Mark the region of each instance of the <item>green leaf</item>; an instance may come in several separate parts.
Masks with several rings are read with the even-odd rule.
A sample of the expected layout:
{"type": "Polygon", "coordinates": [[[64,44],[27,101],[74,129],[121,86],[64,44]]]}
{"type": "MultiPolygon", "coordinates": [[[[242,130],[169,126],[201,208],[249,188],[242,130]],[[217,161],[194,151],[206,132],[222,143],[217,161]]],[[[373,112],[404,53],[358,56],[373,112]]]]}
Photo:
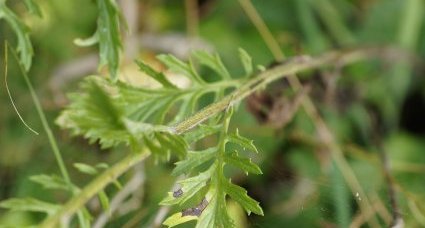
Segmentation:
{"type": "Polygon", "coordinates": [[[173,227],[187,222],[189,221],[196,220],[199,218],[196,216],[183,216],[181,212],[177,213],[176,213],[168,217],[163,223],[163,225],[170,227],[173,227]]]}
{"type": "Polygon", "coordinates": [[[192,80],[192,82],[199,84],[205,84],[205,82],[203,81],[195,70],[192,64],[190,62],[189,64],[184,62],[169,54],[165,55],[165,54],[161,55],[158,55],[157,58],[158,59],[163,63],[172,71],[183,75],[187,77],[192,80]]]}
{"type": "Polygon", "coordinates": [[[42,14],[40,9],[38,5],[32,0],[24,0],[24,2],[26,6],[30,13],[37,15],[37,16],[42,17],[42,14]]]}
{"type": "Polygon", "coordinates": [[[148,65],[141,61],[137,61],[136,59],[136,63],[139,67],[141,71],[145,73],[152,78],[163,85],[164,87],[168,88],[172,88],[176,89],[177,87],[173,84],[166,78],[164,74],[156,71],[148,65]]]}
{"type": "Polygon", "coordinates": [[[99,13],[97,24],[97,31],[99,42],[100,67],[107,65],[113,82],[118,80],[118,73],[120,52],[121,46],[122,48],[120,33],[120,16],[118,8],[116,4],[115,0],[97,0],[97,4],[99,13]]]}
{"type": "Polygon", "coordinates": [[[252,59],[251,57],[244,49],[240,48],[238,49],[239,53],[239,57],[244,68],[246,75],[251,75],[253,72],[253,68],[252,59]]]}
{"type": "Polygon", "coordinates": [[[241,169],[247,174],[249,173],[258,174],[262,174],[262,172],[260,168],[255,164],[252,162],[250,158],[246,158],[240,157],[238,153],[236,151],[232,153],[227,153],[225,156],[225,162],[241,169]]]}
{"type": "Polygon", "coordinates": [[[223,228],[231,228],[235,226],[232,220],[229,216],[227,212],[227,208],[226,203],[225,194],[222,190],[214,189],[207,194],[207,199],[210,199],[208,205],[202,213],[197,222],[196,228],[214,228],[218,227],[223,228]]]}
{"type": "Polygon", "coordinates": [[[99,37],[97,31],[96,33],[91,36],[91,37],[84,39],[78,38],[73,41],[75,45],[82,47],[85,47],[93,45],[99,42],[99,37]]]}
{"type": "Polygon", "coordinates": [[[99,169],[108,169],[109,167],[110,166],[106,163],[98,163],[98,165],[97,163],[95,167],[99,169]]]}
{"type": "Polygon", "coordinates": [[[79,171],[86,174],[92,175],[96,175],[98,173],[97,169],[89,165],[81,163],[74,163],[74,167],[79,171]]]}
{"type": "Polygon", "coordinates": [[[50,215],[55,213],[56,211],[60,209],[60,206],[42,201],[32,198],[12,198],[7,200],[0,202],[0,207],[9,209],[13,211],[25,211],[42,212],[46,213],[50,215]]]}
{"type": "Polygon", "coordinates": [[[196,176],[182,180],[178,181],[177,183],[181,186],[180,190],[183,191],[181,195],[177,197],[174,196],[173,192],[169,192],[167,197],[159,204],[164,205],[182,204],[188,200],[198,192],[204,187],[206,186],[207,182],[211,177],[211,176],[215,170],[216,166],[212,165],[207,171],[201,173],[196,176]]]}
{"type": "Polygon", "coordinates": [[[109,199],[105,192],[106,191],[101,191],[98,193],[98,197],[102,207],[104,211],[107,211],[109,208],[109,199]]]}
{"type": "Polygon", "coordinates": [[[182,161],[176,162],[176,166],[172,173],[172,175],[176,176],[180,175],[184,173],[188,173],[191,170],[195,168],[212,159],[216,153],[217,152],[217,148],[213,147],[202,151],[194,151],[188,152],[187,157],[186,159],[182,161]]]}
{"type": "Polygon", "coordinates": [[[69,190],[68,184],[60,177],[55,175],[50,175],[52,176],[41,174],[43,175],[38,175],[32,176],[31,175],[30,180],[43,186],[44,188],[49,189],[54,189],[69,190]]]}
{"type": "Polygon", "coordinates": [[[210,68],[216,72],[219,76],[226,80],[230,80],[231,76],[222,62],[221,59],[217,53],[213,55],[205,51],[195,51],[193,54],[196,59],[202,64],[210,68]]]}
{"type": "Polygon", "coordinates": [[[154,139],[155,138],[149,138],[146,136],[142,138],[145,144],[153,154],[164,160],[168,161],[170,157],[170,154],[166,147],[162,147],[155,142],[154,139]]]}
{"type": "Polygon", "coordinates": [[[239,186],[233,184],[229,181],[223,180],[223,185],[225,186],[224,188],[227,194],[229,194],[231,198],[237,202],[247,211],[248,215],[252,212],[259,215],[264,215],[262,208],[259,205],[259,203],[247,195],[247,191],[243,188],[239,186]]]}
{"type": "MultiPolygon", "coordinates": [[[[189,174],[208,161],[214,160],[213,164],[210,166],[208,176],[205,172],[193,177],[191,177],[179,182],[183,186],[176,191],[168,193],[168,196],[161,203],[167,205],[179,204],[184,207],[183,203],[198,196],[202,196],[206,194],[204,199],[207,207],[199,206],[182,210],[183,216],[187,211],[195,215],[199,216],[196,227],[200,228],[209,227],[234,227],[235,225],[233,221],[227,213],[226,195],[229,195],[245,209],[249,215],[252,212],[263,215],[263,212],[258,202],[249,197],[246,190],[229,182],[224,174],[224,166],[228,164],[239,168],[248,173],[262,174],[260,168],[249,159],[239,156],[237,152],[231,153],[226,153],[226,143],[231,142],[254,151],[257,151],[252,141],[240,136],[238,132],[232,135],[228,135],[228,128],[232,112],[232,108],[224,114],[223,123],[215,127],[208,126],[196,129],[197,133],[185,135],[187,139],[191,139],[191,144],[204,137],[215,133],[219,131],[219,139],[218,146],[209,148],[202,151],[195,151],[189,152],[185,160],[177,162],[172,174],[177,175],[184,173],[189,174]]],[[[166,224],[174,225],[186,222],[184,218],[178,217],[169,218],[171,222],[166,224]]]]}
{"type": "Polygon", "coordinates": [[[179,136],[171,134],[161,133],[157,132],[159,133],[155,133],[155,137],[161,145],[169,149],[171,152],[176,154],[182,157],[184,157],[187,153],[188,146],[184,140],[179,136]]]}
{"type": "Polygon", "coordinates": [[[215,134],[221,130],[221,125],[213,125],[213,126],[201,124],[196,129],[189,132],[185,134],[185,139],[190,143],[196,142],[205,137],[215,134]]]}
{"type": "Polygon", "coordinates": [[[0,19],[5,19],[10,26],[16,34],[18,43],[17,44],[17,51],[19,54],[21,63],[22,63],[26,71],[30,69],[32,61],[33,54],[34,54],[32,45],[29,36],[29,31],[27,27],[20,21],[18,16],[5,5],[5,0],[0,0],[0,19]]]}
{"type": "Polygon", "coordinates": [[[238,145],[242,147],[244,150],[247,149],[254,152],[258,153],[258,151],[254,144],[253,145],[253,140],[250,140],[246,138],[239,135],[239,132],[237,128],[236,130],[236,132],[237,133],[228,135],[228,139],[229,141],[238,145]]]}
{"type": "MultiPolygon", "coordinates": [[[[169,159],[170,151],[184,157],[188,147],[187,143],[180,136],[174,135],[172,127],[162,125],[143,122],[143,120],[152,120],[148,117],[153,114],[164,113],[170,108],[167,100],[162,99],[166,96],[167,91],[149,91],[139,88],[131,87],[120,82],[114,83],[107,79],[95,76],[91,76],[84,79],[80,86],[81,92],[70,95],[71,104],[63,111],[57,120],[57,122],[61,127],[70,129],[74,135],[82,135],[87,138],[92,142],[99,141],[103,149],[121,144],[130,145],[134,151],[139,151],[141,142],[145,142],[151,149],[163,158],[169,159]],[[160,141],[161,147],[155,145],[154,141],[160,141]]],[[[175,99],[174,93],[171,93],[171,98],[175,99]]]]}
{"type": "Polygon", "coordinates": [[[99,141],[103,149],[123,143],[129,145],[133,138],[126,128],[122,116],[122,109],[118,108],[117,104],[110,98],[106,91],[110,91],[114,89],[106,80],[95,76],[91,76],[86,78],[81,84],[82,92],[71,94],[69,97],[71,101],[70,105],[62,112],[56,122],[60,127],[70,129],[74,135],[83,135],[92,142],[99,141]]]}

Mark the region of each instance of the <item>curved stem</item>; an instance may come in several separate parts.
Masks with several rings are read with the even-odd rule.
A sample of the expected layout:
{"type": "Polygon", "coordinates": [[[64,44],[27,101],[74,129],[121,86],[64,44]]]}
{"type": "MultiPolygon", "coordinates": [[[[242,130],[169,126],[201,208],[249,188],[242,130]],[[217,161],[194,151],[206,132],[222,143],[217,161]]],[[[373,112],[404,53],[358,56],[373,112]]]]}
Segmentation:
{"type": "Polygon", "coordinates": [[[262,72],[258,75],[250,80],[244,85],[221,100],[208,106],[184,121],[176,125],[174,129],[177,134],[183,133],[189,130],[218,113],[231,106],[250,95],[255,91],[259,90],[275,80],[292,75],[296,73],[317,68],[324,65],[339,64],[344,65],[364,59],[380,56],[391,56],[393,49],[371,48],[361,48],[359,49],[354,49],[338,51],[331,51],[315,58],[308,56],[301,56],[290,59],[274,67],[262,72]]]}

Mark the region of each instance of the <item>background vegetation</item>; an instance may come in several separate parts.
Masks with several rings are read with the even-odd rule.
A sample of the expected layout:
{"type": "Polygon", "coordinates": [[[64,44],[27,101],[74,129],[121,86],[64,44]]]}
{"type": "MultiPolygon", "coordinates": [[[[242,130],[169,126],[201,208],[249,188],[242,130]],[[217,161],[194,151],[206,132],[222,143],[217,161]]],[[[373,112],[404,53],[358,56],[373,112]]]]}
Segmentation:
{"type": "MultiPolygon", "coordinates": [[[[211,50],[220,54],[231,75],[243,75],[238,55],[238,47],[243,48],[251,55],[255,64],[270,67],[284,60],[283,56],[316,55],[337,49],[383,46],[399,49],[381,60],[377,59],[363,61],[344,67],[337,65],[298,74],[304,90],[298,91],[291,90],[287,79],[279,80],[247,98],[234,114],[230,129],[238,128],[242,135],[254,140],[259,152],[251,157],[262,169],[263,175],[247,175],[231,169],[232,181],[247,189],[250,196],[260,202],[265,216],[252,215],[247,217],[238,204],[229,202],[229,212],[239,227],[386,227],[403,220],[405,227],[425,227],[425,140],[425,92],[424,68],[421,61],[425,54],[425,3],[420,0],[252,0],[226,1],[222,0],[150,1],[122,0],[119,7],[127,21],[129,32],[124,32],[122,59],[118,76],[134,85],[156,86],[153,81],[140,74],[133,59],[140,59],[160,70],[165,68],[154,56],[163,53],[170,53],[186,61],[191,49],[211,50]],[[328,141],[316,132],[317,118],[312,120],[302,105],[306,95],[310,98],[331,131],[347,162],[346,168],[353,170],[363,192],[353,191],[352,182],[343,175],[331,155],[328,141]],[[365,200],[369,201],[369,215],[359,207],[365,200]]],[[[97,143],[91,144],[81,137],[71,137],[69,131],[63,130],[53,124],[59,113],[68,102],[66,93],[75,92],[81,79],[89,74],[107,74],[104,67],[98,73],[97,46],[79,47],[74,44],[74,39],[90,37],[96,29],[98,12],[94,1],[79,0],[65,1],[46,0],[37,2],[41,9],[42,17],[29,13],[21,1],[6,1],[8,5],[29,28],[35,54],[29,75],[58,143],[74,184],[83,187],[94,177],[73,169],[73,163],[85,163],[93,165],[101,163],[114,164],[128,153],[126,148],[101,149],[97,143]]],[[[13,108],[4,85],[0,91],[0,201],[14,197],[31,197],[52,202],[66,202],[69,196],[62,192],[47,190],[30,180],[30,176],[45,173],[60,173],[27,86],[13,58],[9,58],[8,84],[15,103],[24,120],[41,134],[36,136],[24,126],[13,108]]],[[[171,174],[175,160],[164,162],[149,158],[118,179],[121,184],[129,187],[117,209],[104,213],[100,202],[95,198],[87,204],[98,227],[159,227],[169,211],[177,211],[158,204],[172,187],[176,180],[171,174]]],[[[22,211],[11,211],[0,209],[0,226],[21,226],[35,224],[43,220],[44,214],[22,211]]],[[[4,20],[0,20],[0,41],[8,40],[14,48],[17,44],[15,34],[4,20]]],[[[109,185],[104,191],[110,196],[112,205],[119,189],[109,185]]],[[[214,145],[218,139],[212,137],[202,141],[202,145],[214,145]]],[[[168,75],[179,83],[186,83],[181,77],[168,75]]],[[[1,69],[6,59],[1,55],[1,69]]],[[[202,74],[209,75],[211,71],[201,70],[202,74]]]]}

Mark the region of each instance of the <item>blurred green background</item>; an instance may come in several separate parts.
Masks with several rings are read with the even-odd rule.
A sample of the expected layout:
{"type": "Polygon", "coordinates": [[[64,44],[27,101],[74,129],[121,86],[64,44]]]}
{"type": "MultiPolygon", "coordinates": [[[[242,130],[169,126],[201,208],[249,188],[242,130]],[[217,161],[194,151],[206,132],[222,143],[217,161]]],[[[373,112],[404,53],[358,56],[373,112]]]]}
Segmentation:
{"type": "MultiPolygon", "coordinates": [[[[330,67],[300,74],[302,83],[311,87],[310,95],[333,132],[369,198],[382,227],[389,227],[392,210],[379,152],[387,153],[400,212],[406,227],[425,227],[425,81],[423,65],[399,56],[392,61],[370,60],[345,67],[330,67]]],[[[247,189],[251,196],[259,201],[265,212],[265,216],[246,216],[238,206],[231,204],[232,217],[243,227],[368,227],[359,211],[356,202],[362,197],[351,193],[344,179],[336,169],[315,133],[313,124],[301,107],[291,119],[278,124],[292,106],[297,111],[296,94],[290,92],[285,81],[280,81],[254,96],[240,106],[232,123],[244,135],[253,139],[260,152],[254,159],[258,162],[264,174],[259,176],[246,176],[242,173],[234,172],[232,180],[247,189]]],[[[287,57],[305,54],[316,55],[328,50],[366,46],[391,46],[406,50],[419,59],[425,57],[425,1],[419,0],[252,0],[253,4],[287,57]]],[[[130,30],[124,43],[123,77],[130,77],[135,70],[132,59],[140,58],[154,65],[159,63],[153,57],[160,53],[172,53],[186,60],[191,47],[217,51],[234,76],[242,73],[237,51],[240,46],[253,56],[254,63],[267,66],[274,62],[274,57],[238,1],[212,0],[187,1],[148,0],[144,1],[122,0],[123,14],[127,17],[136,12],[135,19],[128,18],[130,30]]],[[[65,93],[76,90],[78,82],[83,76],[97,73],[96,57],[98,51],[95,47],[85,48],[73,45],[73,39],[90,37],[96,28],[97,9],[93,1],[81,0],[51,0],[37,1],[42,10],[43,18],[28,14],[21,1],[9,0],[8,4],[30,28],[35,54],[29,75],[51,124],[73,181],[79,186],[84,186],[92,177],[80,173],[71,166],[75,162],[112,164],[124,156],[126,149],[103,150],[81,138],[72,136],[54,126],[54,121],[61,109],[67,104],[65,93]]],[[[3,82],[0,91],[0,201],[12,197],[33,197],[54,202],[64,202],[68,196],[62,193],[46,190],[29,180],[29,176],[44,173],[60,173],[37,115],[28,89],[13,59],[9,59],[8,83],[15,103],[24,120],[42,134],[34,135],[20,121],[12,106],[3,82]]],[[[158,165],[152,158],[119,179],[125,184],[137,171],[143,175],[143,182],[134,194],[135,203],[114,214],[106,227],[152,227],[160,209],[158,204],[175,181],[170,175],[173,166],[172,162],[158,165]]],[[[0,225],[22,226],[36,223],[43,218],[42,214],[23,212],[9,212],[0,208],[0,225]]],[[[0,21],[0,42],[7,40],[15,46],[15,35],[4,21],[0,21]]],[[[101,207],[93,200],[88,204],[95,216],[101,213],[101,207]]],[[[115,188],[107,187],[108,194],[116,192],[115,188]]],[[[2,72],[4,67],[4,56],[0,55],[2,72]]],[[[4,46],[0,44],[0,51],[4,54],[4,46]]]]}

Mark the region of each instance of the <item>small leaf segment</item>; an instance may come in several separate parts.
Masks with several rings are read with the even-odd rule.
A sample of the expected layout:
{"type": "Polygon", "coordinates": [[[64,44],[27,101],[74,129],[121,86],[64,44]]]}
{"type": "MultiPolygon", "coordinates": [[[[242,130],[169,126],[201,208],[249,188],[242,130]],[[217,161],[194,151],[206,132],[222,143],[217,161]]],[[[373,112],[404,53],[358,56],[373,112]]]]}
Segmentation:
{"type": "Polygon", "coordinates": [[[229,109],[223,117],[222,127],[215,132],[208,132],[218,134],[219,141],[217,146],[200,151],[189,151],[185,160],[177,162],[174,170],[173,175],[189,174],[198,172],[198,174],[187,178],[178,182],[180,188],[173,192],[169,192],[167,197],[160,203],[163,205],[179,205],[183,210],[170,216],[163,224],[171,227],[193,220],[197,220],[196,228],[213,227],[234,227],[234,224],[227,212],[226,196],[230,196],[230,198],[240,204],[249,215],[252,212],[259,215],[263,215],[263,212],[258,202],[247,195],[247,191],[243,188],[233,183],[224,175],[224,169],[227,164],[240,169],[245,173],[262,174],[260,168],[249,159],[241,155],[236,151],[231,151],[226,149],[228,142],[237,145],[244,150],[248,149],[249,151],[258,152],[252,141],[239,135],[237,130],[235,134],[228,134],[229,124],[233,109],[229,109]],[[193,201],[196,205],[187,207],[186,205],[193,205],[193,201]]]}
{"type": "MultiPolygon", "coordinates": [[[[19,54],[19,58],[26,71],[29,71],[32,63],[32,58],[34,54],[33,48],[30,40],[28,27],[22,22],[19,18],[6,4],[6,0],[0,0],[0,20],[3,19],[7,22],[17,36],[17,51],[19,54]]],[[[38,6],[31,0],[26,0],[25,3],[30,11],[35,13],[41,15],[38,6]]]]}
{"type": "Polygon", "coordinates": [[[85,39],[81,39],[79,38],[74,40],[74,43],[79,46],[90,46],[99,43],[99,58],[100,56],[99,69],[107,65],[109,71],[110,77],[113,82],[118,82],[118,71],[120,63],[120,50],[122,49],[122,45],[120,27],[120,22],[123,18],[118,8],[117,4],[115,0],[98,0],[96,1],[99,14],[98,15],[96,32],[90,37],[85,39]]]}

